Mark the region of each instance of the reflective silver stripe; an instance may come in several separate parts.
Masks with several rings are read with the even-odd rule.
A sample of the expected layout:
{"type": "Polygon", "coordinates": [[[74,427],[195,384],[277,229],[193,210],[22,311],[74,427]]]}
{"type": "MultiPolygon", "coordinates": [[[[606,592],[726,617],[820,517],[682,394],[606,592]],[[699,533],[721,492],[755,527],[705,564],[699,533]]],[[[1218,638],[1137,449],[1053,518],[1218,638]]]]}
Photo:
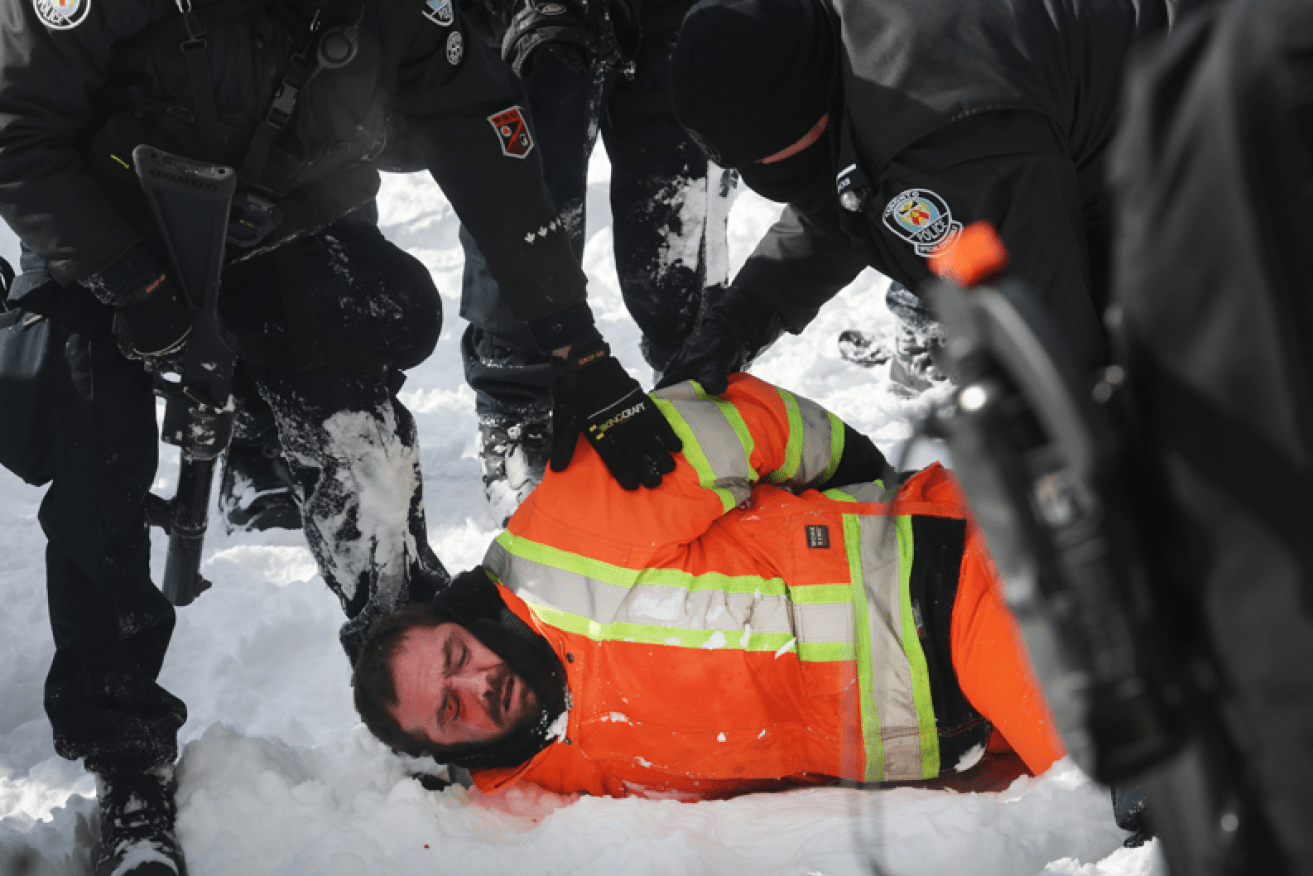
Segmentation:
{"type": "Polygon", "coordinates": [[[793,607],[794,617],[794,632],[801,644],[826,644],[846,642],[852,642],[854,634],[853,621],[853,608],[850,600],[839,603],[802,604],[795,603],[793,607]]]}
{"type": "Polygon", "coordinates": [[[789,483],[801,486],[813,486],[821,483],[822,477],[831,466],[833,441],[831,418],[828,411],[806,398],[794,395],[801,416],[803,433],[802,453],[798,470],[789,483]]]}
{"type": "MultiPolygon", "coordinates": [[[[678,570],[652,569],[632,570],[590,560],[504,533],[488,550],[483,564],[501,581],[528,602],[560,611],[595,624],[647,627],[665,630],[707,630],[748,631],[754,634],[788,634],[804,646],[851,642],[853,635],[852,608],[847,585],[832,588],[844,601],[793,603],[786,594],[787,588],[782,580],[714,573],[698,576],[678,570]]],[[[733,647],[736,637],[730,634],[728,647],[733,647]]]]}
{"type": "Polygon", "coordinates": [[[923,779],[922,754],[915,695],[908,658],[904,650],[902,617],[900,603],[900,566],[894,518],[860,515],[859,520],[861,565],[867,598],[867,619],[870,635],[872,683],[884,753],[884,779],[891,781],[923,779]]]}
{"type": "Polygon", "coordinates": [[[655,397],[668,402],[685,422],[714,476],[714,484],[703,484],[709,488],[729,491],[736,505],[748,499],[757,476],[750,463],[750,446],[745,446],[744,439],[751,440],[744,429],[742,435],[728,416],[738,416],[731,403],[700,395],[691,382],[684,382],[654,393],[655,397]]]}
{"type": "Polygon", "coordinates": [[[879,481],[859,484],[838,486],[837,489],[857,502],[866,503],[883,503],[889,501],[891,494],[879,481]]]}

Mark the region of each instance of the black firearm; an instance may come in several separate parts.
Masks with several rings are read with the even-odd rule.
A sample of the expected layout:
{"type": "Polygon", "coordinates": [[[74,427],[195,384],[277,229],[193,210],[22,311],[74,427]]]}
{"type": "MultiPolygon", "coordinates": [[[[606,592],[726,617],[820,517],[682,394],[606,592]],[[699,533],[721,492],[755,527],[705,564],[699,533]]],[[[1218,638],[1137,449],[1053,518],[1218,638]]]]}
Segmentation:
{"type": "Polygon", "coordinates": [[[165,244],[174,273],[192,316],[192,333],[176,373],[155,373],[155,392],[167,402],[160,438],[182,450],[176,495],[170,501],[151,493],[147,497],[147,519],[167,532],[170,538],[162,591],[175,606],[187,605],[211,585],[199,572],[215,464],[231,438],[234,410],[231,390],[236,360],[235,345],[219,323],[217,305],[230,208],[238,176],[231,168],[175,156],[144,144],[133,149],[133,163],[165,244]]]}

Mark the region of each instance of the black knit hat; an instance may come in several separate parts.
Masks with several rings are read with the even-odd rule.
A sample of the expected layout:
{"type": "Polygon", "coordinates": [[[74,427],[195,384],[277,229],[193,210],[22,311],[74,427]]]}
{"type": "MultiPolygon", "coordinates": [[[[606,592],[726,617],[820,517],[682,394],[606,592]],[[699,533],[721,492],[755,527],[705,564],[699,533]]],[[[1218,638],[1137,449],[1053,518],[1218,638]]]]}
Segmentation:
{"type": "Polygon", "coordinates": [[[738,167],[779,152],[804,137],[830,108],[830,90],[834,77],[837,40],[819,0],[702,0],[686,15],[672,59],[672,94],[677,118],[713,161],[724,167],[738,167]]]}

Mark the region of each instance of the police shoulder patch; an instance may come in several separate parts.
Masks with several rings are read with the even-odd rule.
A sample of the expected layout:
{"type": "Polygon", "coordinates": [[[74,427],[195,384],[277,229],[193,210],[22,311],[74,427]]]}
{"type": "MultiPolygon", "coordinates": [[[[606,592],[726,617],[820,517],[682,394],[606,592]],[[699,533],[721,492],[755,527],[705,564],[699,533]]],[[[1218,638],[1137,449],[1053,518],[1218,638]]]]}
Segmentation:
{"type": "Polygon", "coordinates": [[[944,199],[932,191],[924,189],[908,189],[894,197],[886,206],[883,212],[883,222],[889,230],[913,246],[918,255],[928,258],[938,248],[955,240],[962,230],[962,224],[953,219],[950,208],[944,199]]]}
{"type": "Polygon", "coordinates": [[[513,106],[488,117],[489,122],[499,138],[503,154],[509,157],[521,159],[526,158],[533,149],[534,142],[528,128],[522,109],[518,106],[513,106]]]}
{"type": "Polygon", "coordinates": [[[454,11],[453,0],[426,0],[423,15],[432,22],[443,27],[448,27],[454,22],[454,11]]]}
{"type": "Polygon", "coordinates": [[[446,58],[451,65],[458,65],[461,61],[463,57],[463,37],[459,30],[453,30],[448,36],[446,44],[446,58]]]}
{"type": "Polygon", "coordinates": [[[34,9],[37,15],[48,28],[58,30],[65,30],[73,28],[85,21],[90,11],[91,0],[32,0],[34,9]]]}

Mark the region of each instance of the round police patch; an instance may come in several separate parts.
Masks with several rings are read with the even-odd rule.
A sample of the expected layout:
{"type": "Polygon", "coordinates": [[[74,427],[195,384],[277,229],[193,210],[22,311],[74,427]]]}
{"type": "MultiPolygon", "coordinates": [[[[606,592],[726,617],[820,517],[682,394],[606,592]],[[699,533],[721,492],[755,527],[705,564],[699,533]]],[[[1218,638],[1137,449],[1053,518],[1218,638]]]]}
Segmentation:
{"type": "Polygon", "coordinates": [[[459,31],[453,31],[449,36],[446,43],[446,57],[449,63],[453,65],[458,65],[461,61],[463,57],[463,37],[459,31]]]}
{"type": "Polygon", "coordinates": [[[33,0],[33,6],[37,15],[48,28],[58,30],[71,29],[86,20],[90,10],[91,0],[33,0]]]}
{"type": "Polygon", "coordinates": [[[909,189],[899,194],[888,203],[883,213],[883,221],[887,228],[913,246],[918,255],[928,258],[938,248],[955,240],[962,230],[962,224],[954,219],[945,200],[934,192],[922,189],[909,189]]]}

